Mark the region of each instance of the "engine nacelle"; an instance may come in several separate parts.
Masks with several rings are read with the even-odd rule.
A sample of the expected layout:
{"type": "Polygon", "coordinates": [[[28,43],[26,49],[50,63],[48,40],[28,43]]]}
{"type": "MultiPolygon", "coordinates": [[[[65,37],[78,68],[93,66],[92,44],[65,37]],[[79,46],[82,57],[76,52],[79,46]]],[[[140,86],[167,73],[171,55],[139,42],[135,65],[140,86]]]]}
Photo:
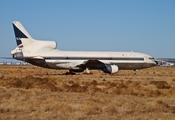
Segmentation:
{"type": "Polygon", "coordinates": [[[101,70],[106,73],[111,73],[109,74],[113,73],[117,73],[119,69],[117,65],[115,65],[105,64],[104,68],[101,70]]]}

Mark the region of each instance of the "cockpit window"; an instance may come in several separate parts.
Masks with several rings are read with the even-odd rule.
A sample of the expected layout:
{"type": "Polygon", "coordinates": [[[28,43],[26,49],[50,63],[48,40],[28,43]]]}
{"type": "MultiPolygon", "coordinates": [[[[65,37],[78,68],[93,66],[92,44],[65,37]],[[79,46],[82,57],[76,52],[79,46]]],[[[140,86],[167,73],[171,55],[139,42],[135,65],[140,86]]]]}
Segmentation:
{"type": "Polygon", "coordinates": [[[154,58],[153,57],[149,57],[150,60],[154,60],[154,58]]]}

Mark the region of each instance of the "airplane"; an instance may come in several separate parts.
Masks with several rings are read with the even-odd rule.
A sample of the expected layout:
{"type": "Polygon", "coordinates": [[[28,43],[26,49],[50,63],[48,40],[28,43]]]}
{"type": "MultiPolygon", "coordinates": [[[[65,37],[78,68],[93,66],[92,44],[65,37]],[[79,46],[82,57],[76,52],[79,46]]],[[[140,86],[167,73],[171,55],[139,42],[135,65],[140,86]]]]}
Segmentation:
{"type": "Polygon", "coordinates": [[[174,66],[175,64],[175,63],[164,61],[166,60],[157,60],[158,63],[157,66],[174,66]]]}
{"type": "Polygon", "coordinates": [[[46,68],[57,69],[68,69],[70,74],[74,74],[78,72],[83,72],[85,69],[89,74],[91,69],[92,70],[101,70],[105,73],[112,74],[112,73],[116,73],[120,70],[132,70],[137,71],[135,70],[156,66],[157,63],[152,56],[143,53],[133,52],[108,52],[86,51],[63,51],[56,49],[58,44],[54,41],[45,41],[37,40],[31,37],[27,31],[19,21],[15,21],[11,23],[13,24],[14,32],[16,39],[17,46],[13,51],[12,49],[11,54],[15,59],[23,61],[31,64],[34,65],[46,68]]]}
{"type": "Polygon", "coordinates": [[[175,64],[175,58],[159,58],[156,60],[160,60],[168,62],[173,63],[175,64]]]}

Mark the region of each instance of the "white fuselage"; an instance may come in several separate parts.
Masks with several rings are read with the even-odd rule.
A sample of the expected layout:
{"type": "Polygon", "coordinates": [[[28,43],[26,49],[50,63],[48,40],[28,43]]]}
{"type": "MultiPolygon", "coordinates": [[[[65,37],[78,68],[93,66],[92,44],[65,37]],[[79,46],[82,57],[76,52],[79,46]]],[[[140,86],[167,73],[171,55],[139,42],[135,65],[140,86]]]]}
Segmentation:
{"type": "MultiPolygon", "coordinates": [[[[38,62],[40,60],[36,59],[30,59],[30,61],[24,59],[24,61],[40,66],[45,67],[56,69],[78,69],[77,66],[78,65],[82,64],[87,61],[90,60],[97,60],[105,64],[114,64],[118,66],[120,70],[125,69],[134,69],[132,70],[146,68],[151,67],[156,65],[156,64],[153,58],[150,56],[146,54],[134,52],[97,52],[77,51],[67,51],[51,50],[47,50],[31,52],[32,51],[28,52],[24,50],[23,54],[24,58],[40,58],[45,60],[45,64],[38,62]]],[[[88,67],[91,69],[98,69],[101,67],[95,64],[90,64],[88,67]]]]}

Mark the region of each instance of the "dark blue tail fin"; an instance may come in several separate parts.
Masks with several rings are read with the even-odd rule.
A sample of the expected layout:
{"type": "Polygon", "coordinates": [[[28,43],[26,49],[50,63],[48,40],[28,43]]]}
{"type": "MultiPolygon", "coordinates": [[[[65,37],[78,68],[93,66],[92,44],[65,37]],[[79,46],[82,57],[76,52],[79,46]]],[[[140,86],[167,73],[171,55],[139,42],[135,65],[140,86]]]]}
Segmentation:
{"type": "Polygon", "coordinates": [[[29,43],[30,42],[32,38],[26,30],[22,25],[20,22],[16,21],[15,21],[11,24],[13,24],[14,31],[16,39],[17,46],[23,45],[25,45],[23,44],[28,45],[24,43],[26,42],[29,43]]]}

